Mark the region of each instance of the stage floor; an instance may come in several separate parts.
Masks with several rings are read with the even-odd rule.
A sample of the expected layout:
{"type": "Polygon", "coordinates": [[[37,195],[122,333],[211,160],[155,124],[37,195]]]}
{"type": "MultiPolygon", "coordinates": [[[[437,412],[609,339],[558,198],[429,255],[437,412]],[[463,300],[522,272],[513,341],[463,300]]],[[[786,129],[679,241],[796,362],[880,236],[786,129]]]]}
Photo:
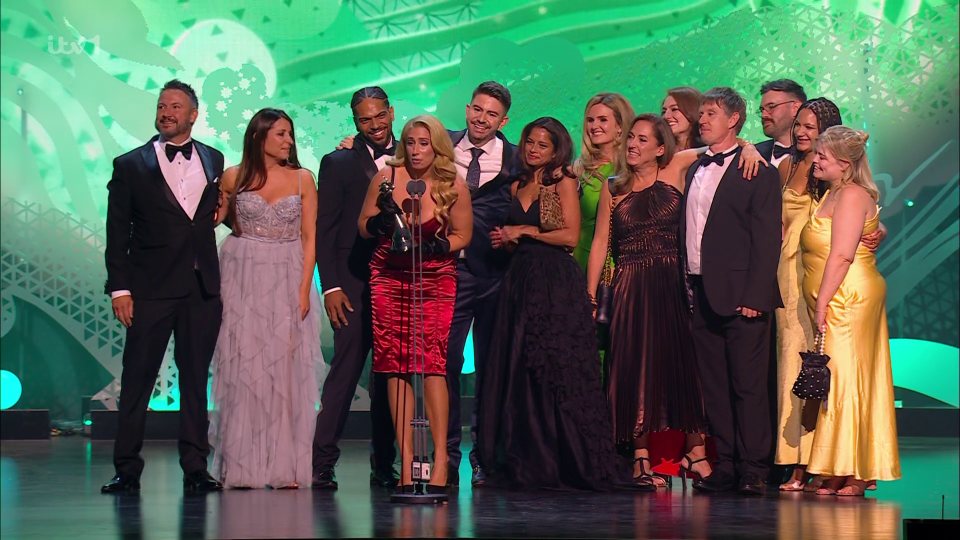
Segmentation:
{"type": "Polygon", "coordinates": [[[99,494],[99,486],[113,475],[111,460],[112,444],[74,436],[41,442],[5,441],[0,446],[0,534],[4,540],[66,538],[72,540],[125,538],[304,538],[460,536],[464,537],[667,538],[874,538],[900,538],[903,518],[940,518],[942,494],[946,496],[946,519],[958,518],[959,439],[901,439],[902,481],[882,484],[865,499],[818,498],[814,495],[769,493],[765,498],[748,499],[733,495],[709,496],[682,489],[677,478],[672,490],[660,490],[657,494],[523,493],[470,489],[468,467],[461,469],[463,488],[451,496],[450,504],[439,507],[406,507],[389,503],[389,491],[368,486],[367,443],[348,440],[337,473],[341,490],[333,492],[253,490],[194,496],[183,495],[175,442],[147,442],[144,449],[146,464],[140,496],[111,496],[99,494]]]}

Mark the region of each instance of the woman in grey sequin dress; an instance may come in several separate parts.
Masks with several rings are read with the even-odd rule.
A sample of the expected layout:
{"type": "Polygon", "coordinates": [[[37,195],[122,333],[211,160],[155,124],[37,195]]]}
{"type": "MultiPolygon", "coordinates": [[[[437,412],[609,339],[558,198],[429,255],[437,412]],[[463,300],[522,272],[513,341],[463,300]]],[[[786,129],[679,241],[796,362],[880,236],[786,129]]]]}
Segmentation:
{"type": "Polygon", "coordinates": [[[245,133],[242,163],[225,171],[222,183],[225,214],[234,232],[221,244],[220,259],[222,282],[223,319],[214,357],[210,438],[214,453],[213,474],[229,488],[293,488],[310,482],[312,471],[312,444],[323,364],[319,338],[319,298],[313,279],[317,192],[312,175],[298,166],[291,119],[282,111],[266,108],[255,115],[245,133]]]}

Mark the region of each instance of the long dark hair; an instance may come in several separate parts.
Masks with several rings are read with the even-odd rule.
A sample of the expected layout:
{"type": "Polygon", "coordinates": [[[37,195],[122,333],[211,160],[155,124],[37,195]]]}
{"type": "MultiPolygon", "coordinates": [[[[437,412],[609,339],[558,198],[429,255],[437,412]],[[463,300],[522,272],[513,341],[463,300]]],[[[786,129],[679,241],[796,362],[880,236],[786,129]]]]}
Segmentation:
{"type": "Polygon", "coordinates": [[[541,167],[544,171],[541,180],[542,185],[548,186],[559,182],[563,178],[554,178],[553,172],[559,170],[563,176],[575,177],[570,168],[573,157],[573,143],[568,131],[559,120],[552,117],[541,117],[526,125],[523,130],[520,139],[520,159],[523,169],[519,176],[519,186],[522,187],[533,180],[536,170],[527,163],[526,158],[525,144],[533,129],[538,128],[544,129],[548,134],[554,147],[554,157],[547,163],[541,167]]]}
{"type": "Polygon", "coordinates": [[[293,120],[282,110],[271,108],[264,108],[255,114],[248,125],[243,138],[243,150],[238,172],[236,185],[228,201],[228,217],[232,226],[233,234],[238,235],[242,233],[239,222],[236,218],[236,198],[239,193],[246,191],[256,191],[264,187],[267,174],[264,153],[264,145],[268,132],[278,120],[285,119],[290,125],[290,135],[293,140],[288,157],[284,165],[290,168],[299,169],[300,165],[297,155],[293,120]]]}
{"type": "Polygon", "coordinates": [[[667,95],[674,98],[677,104],[679,110],[688,122],[690,129],[687,142],[687,146],[683,148],[679,148],[679,139],[678,142],[678,150],[682,150],[704,146],[700,137],[699,119],[700,117],[700,106],[702,97],[702,93],[695,88],[687,86],[683,86],[669,89],[667,95]]]}
{"type": "MultiPolygon", "coordinates": [[[[819,97],[804,102],[798,110],[797,117],[799,117],[800,111],[807,109],[814,113],[817,119],[818,133],[821,134],[830,127],[842,125],[842,120],[839,108],[829,99],[819,97]]],[[[807,176],[807,190],[815,200],[819,200],[826,191],[827,183],[819,181],[813,176],[813,167],[811,167],[807,176]]],[[[794,129],[791,134],[792,138],[791,168],[788,180],[793,177],[805,155],[796,149],[796,134],[794,129]]]]}

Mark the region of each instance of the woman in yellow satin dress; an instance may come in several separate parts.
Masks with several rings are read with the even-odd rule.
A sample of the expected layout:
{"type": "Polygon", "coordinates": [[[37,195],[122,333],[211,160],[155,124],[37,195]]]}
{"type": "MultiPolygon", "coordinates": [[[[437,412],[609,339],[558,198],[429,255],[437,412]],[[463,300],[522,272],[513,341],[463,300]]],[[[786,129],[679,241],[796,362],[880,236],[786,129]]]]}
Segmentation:
{"type": "Polygon", "coordinates": [[[893,386],[885,303],[886,285],[876,266],[875,256],[860,244],[861,236],[879,227],[878,190],[872,178],[865,151],[867,134],[842,126],[835,126],[820,134],[813,163],[815,178],[829,183],[830,188],[812,213],[801,234],[804,298],[814,320],[814,327],[825,334],[825,353],[830,356],[831,386],[826,401],[819,410],[807,471],[825,478],[817,493],[823,495],[862,496],[871,480],[896,480],[901,476],[896,429],[893,386]]]}
{"type": "Polygon", "coordinates": [[[802,267],[800,253],[800,233],[809,220],[811,209],[820,194],[818,183],[812,173],[813,151],[819,134],[830,127],[842,124],[840,111],[834,103],[824,98],[817,98],[805,102],[798,111],[794,124],[793,153],[779,164],[782,189],[782,205],[783,239],[778,270],[778,281],[784,308],[776,310],[778,369],[778,409],[779,425],[775,461],[777,465],[794,466],[790,479],[779,487],[783,491],[801,491],[808,485],[810,477],[804,473],[809,457],[819,402],[807,402],[793,394],[792,387],[800,370],[801,360],[800,353],[810,349],[814,336],[811,319],[801,293],[802,267]]]}

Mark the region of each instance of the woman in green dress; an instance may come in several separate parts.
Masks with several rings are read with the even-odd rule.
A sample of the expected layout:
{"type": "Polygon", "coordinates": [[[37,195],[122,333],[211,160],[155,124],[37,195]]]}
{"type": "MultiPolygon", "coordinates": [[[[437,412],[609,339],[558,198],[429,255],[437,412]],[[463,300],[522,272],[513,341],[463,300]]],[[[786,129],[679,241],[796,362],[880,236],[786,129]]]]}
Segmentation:
{"type": "Polygon", "coordinates": [[[606,92],[595,95],[586,104],[582,132],[581,153],[574,165],[574,171],[578,177],[581,189],[580,204],[581,220],[579,240],[573,254],[585,274],[596,225],[597,208],[601,191],[605,186],[607,177],[617,174],[615,160],[623,141],[623,125],[629,125],[635,115],[632,105],[620,94],[606,92]]]}

